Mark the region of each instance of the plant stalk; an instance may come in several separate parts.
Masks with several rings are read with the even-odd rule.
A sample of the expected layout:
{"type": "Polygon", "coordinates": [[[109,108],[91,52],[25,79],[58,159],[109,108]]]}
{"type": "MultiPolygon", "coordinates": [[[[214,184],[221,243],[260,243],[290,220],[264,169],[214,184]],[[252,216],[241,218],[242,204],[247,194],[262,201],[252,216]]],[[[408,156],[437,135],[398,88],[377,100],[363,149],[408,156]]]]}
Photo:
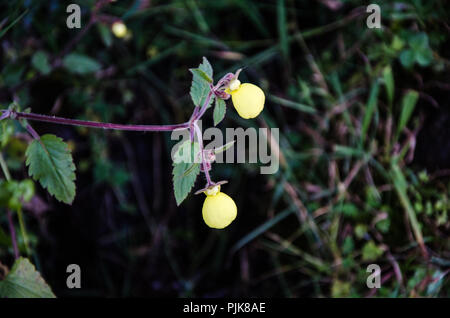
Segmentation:
{"type": "MultiPolygon", "coordinates": [[[[4,117],[21,118],[34,121],[47,122],[51,123],[68,125],[86,127],[108,129],[114,130],[137,131],[170,131],[178,129],[185,129],[189,128],[189,122],[179,124],[169,125],[134,125],[118,124],[98,122],[82,120],[71,119],[53,116],[42,115],[38,114],[31,113],[17,112],[11,112],[9,116],[1,116],[4,117]]],[[[8,112],[8,110],[1,110],[1,112],[8,112]]]]}

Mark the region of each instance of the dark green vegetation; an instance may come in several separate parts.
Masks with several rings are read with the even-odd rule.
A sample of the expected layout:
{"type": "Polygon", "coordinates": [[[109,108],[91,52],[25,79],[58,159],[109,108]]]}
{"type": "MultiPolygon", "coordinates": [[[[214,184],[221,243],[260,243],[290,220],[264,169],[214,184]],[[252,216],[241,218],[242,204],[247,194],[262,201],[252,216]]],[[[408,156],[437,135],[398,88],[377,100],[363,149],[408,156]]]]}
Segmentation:
{"type": "MultiPolygon", "coordinates": [[[[121,40],[110,34],[110,17],[92,25],[72,48],[70,44],[82,30],[65,28],[67,14],[61,1],[2,1],[0,8],[0,102],[5,110],[14,99],[22,109],[30,107],[33,112],[72,118],[136,124],[169,124],[185,122],[193,110],[189,92],[192,75],[187,69],[198,65],[205,55],[216,70],[216,78],[245,66],[240,81],[256,83],[266,92],[266,107],[259,119],[244,121],[228,106],[226,118],[218,127],[280,127],[280,143],[271,147],[280,153],[280,171],[274,175],[260,175],[258,164],[215,164],[214,179],[230,181],[221,188],[236,200],[239,217],[224,231],[207,229],[200,216],[203,197],[190,197],[177,209],[171,184],[170,133],[117,132],[34,123],[36,132],[55,134],[70,143],[77,168],[77,195],[71,207],[57,201],[38,185],[29,182],[24,160],[29,137],[17,121],[0,122],[1,160],[17,183],[7,183],[2,172],[0,184],[0,263],[11,268],[14,260],[6,205],[10,206],[20,254],[29,258],[58,296],[339,296],[343,297],[384,296],[449,296],[450,245],[448,211],[450,207],[450,103],[449,6],[446,0],[380,1],[383,30],[367,29],[364,1],[216,1],[118,1],[103,8],[99,14],[122,18],[133,36],[121,40]],[[73,263],[82,266],[82,290],[66,289],[66,266],[73,263]],[[381,290],[366,288],[366,267],[373,263],[381,265],[381,290]],[[34,193],[32,200],[22,206],[20,199],[34,193]]],[[[94,1],[75,1],[83,7],[82,28],[88,24],[94,1]]],[[[212,110],[204,118],[212,125],[212,110]]]]}

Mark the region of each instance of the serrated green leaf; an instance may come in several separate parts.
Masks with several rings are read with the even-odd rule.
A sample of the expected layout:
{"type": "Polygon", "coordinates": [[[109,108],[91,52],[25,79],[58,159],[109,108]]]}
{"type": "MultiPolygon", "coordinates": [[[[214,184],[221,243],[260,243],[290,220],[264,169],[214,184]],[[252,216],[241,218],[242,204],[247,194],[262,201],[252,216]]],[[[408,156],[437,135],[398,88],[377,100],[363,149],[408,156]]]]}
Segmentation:
{"type": "MultiPolygon", "coordinates": [[[[202,106],[205,102],[208,94],[210,90],[210,84],[200,75],[196,72],[193,72],[193,78],[191,87],[190,92],[193,102],[195,106],[202,106]]],[[[198,69],[204,72],[212,81],[213,75],[213,71],[211,66],[208,60],[203,56],[203,62],[199,65],[198,69]]],[[[209,104],[211,104],[213,99],[212,97],[209,104]]]]}
{"type": "Polygon", "coordinates": [[[48,57],[46,53],[42,51],[37,51],[33,56],[31,61],[34,68],[44,75],[48,74],[51,70],[51,68],[48,62],[48,57]]]}
{"type": "Polygon", "coordinates": [[[0,298],[56,298],[51,289],[34,266],[27,258],[20,257],[15,262],[11,270],[4,280],[0,281],[0,298]]]}
{"type": "Polygon", "coordinates": [[[190,72],[195,75],[199,75],[202,79],[209,83],[212,83],[212,78],[202,70],[199,68],[192,68],[194,69],[189,69],[190,72]]]}
{"type": "Polygon", "coordinates": [[[75,166],[68,145],[60,138],[54,135],[46,134],[41,137],[40,140],[34,140],[28,147],[26,154],[26,164],[29,169],[29,174],[34,180],[38,180],[43,187],[47,189],[50,194],[54,195],[56,199],[65,203],[70,204],[74,201],[76,187],[74,182],[75,178],[75,166]]]}
{"type": "Polygon", "coordinates": [[[224,119],[226,111],[226,104],[224,100],[219,98],[216,98],[216,100],[213,115],[214,122],[214,126],[216,126],[224,119]]]}
{"type": "Polygon", "coordinates": [[[63,63],[64,67],[68,69],[70,72],[78,74],[86,74],[95,72],[100,70],[101,66],[98,62],[91,58],[87,56],[77,53],[73,53],[68,55],[63,59],[63,63]]]}
{"type": "Polygon", "coordinates": [[[198,162],[198,154],[200,150],[197,142],[191,143],[189,140],[182,143],[174,155],[173,170],[173,180],[174,192],[177,204],[180,205],[189,194],[200,171],[200,166],[198,162]]]}

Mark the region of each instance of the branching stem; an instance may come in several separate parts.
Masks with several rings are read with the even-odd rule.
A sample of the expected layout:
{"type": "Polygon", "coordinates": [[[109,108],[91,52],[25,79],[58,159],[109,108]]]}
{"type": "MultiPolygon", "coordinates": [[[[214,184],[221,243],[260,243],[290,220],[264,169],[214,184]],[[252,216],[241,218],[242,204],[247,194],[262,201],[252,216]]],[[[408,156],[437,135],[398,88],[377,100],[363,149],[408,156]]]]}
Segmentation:
{"type": "MultiPolygon", "coordinates": [[[[189,121],[180,124],[166,125],[132,125],[108,123],[90,121],[73,119],[22,112],[18,112],[13,110],[0,110],[0,120],[8,118],[17,119],[25,119],[33,121],[47,122],[51,123],[68,125],[86,127],[128,131],[172,131],[180,129],[189,129],[191,142],[193,142],[196,134],[198,140],[201,153],[203,171],[207,180],[207,187],[214,184],[211,180],[204,153],[202,134],[201,130],[198,125],[198,122],[202,117],[208,108],[213,95],[219,95],[224,93],[219,89],[232,78],[233,74],[229,73],[222,78],[217,82],[216,86],[210,85],[210,90],[207,95],[203,105],[195,108],[189,121]]],[[[35,130],[27,123],[26,129],[31,134],[34,139],[39,140],[39,136],[35,130]]]]}
{"type": "Polygon", "coordinates": [[[51,123],[86,127],[108,129],[116,130],[137,131],[172,131],[178,129],[185,129],[189,128],[189,121],[181,124],[169,125],[130,125],[107,123],[73,119],[29,113],[19,112],[15,112],[7,110],[1,110],[3,113],[1,117],[6,118],[8,117],[21,119],[20,118],[31,120],[34,121],[47,122],[51,123]],[[5,116],[8,111],[10,115],[5,116]]]}

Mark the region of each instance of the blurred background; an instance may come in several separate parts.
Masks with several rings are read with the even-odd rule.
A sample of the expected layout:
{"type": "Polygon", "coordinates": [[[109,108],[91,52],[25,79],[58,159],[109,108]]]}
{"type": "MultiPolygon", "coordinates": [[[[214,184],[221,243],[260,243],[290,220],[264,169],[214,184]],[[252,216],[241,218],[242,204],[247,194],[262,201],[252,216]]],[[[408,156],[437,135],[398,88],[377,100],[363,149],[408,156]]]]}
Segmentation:
{"type": "MultiPolygon", "coordinates": [[[[70,144],[77,169],[77,195],[72,205],[61,204],[37,184],[35,196],[23,212],[30,243],[29,257],[58,297],[211,297],[234,296],[269,297],[449,297],[450,245],[448,211],[450,207],[450,88],[449,3],[444,0],[380,1],[382,29],[368,29],[366,7],[373,1],[331,0],[300,1],[288,0],[188,0],[184,1],[122,0],[106,3],[91,1],[4,1],[0,1],[0,102],[4,110],[12,101],[39,114],[118,123],[151,124],[181,123],[188,120],[193,108],[189,93],[192,75],[187,68],[197,67],[205,55],[214,67],[215,79],[244,67],[239,79],[259,85],[267,94],[264,112],[255,120],[241,120],[229,102],[226,118],[218,127],[279,127],[280,141],[271,149],[280,153],[280,170],[274,175],[260,175],[258,164],[213,164],[212,179],[230,181],[221,189],[235,199],[239,215],[229,228],[220,231],[207,228],[200,215],[204,197],[192,195],[178,208],[172,191],[171,133],[116,132],[32,122],[38,134],[54,133],[70,144]],[[66,288],[66,267],[73,263],[81,266],[82,289],[66,288]],[[81,29],[66,28],[67,7],[71,2],[81,6],[81,29]],[[381,289],[369,289],[366,284],[368,264],[378,264],[381,269],[381,289]],[[124,38],[111,33],[112,22],[122,21],[128,30],[124,38]],[[61,64],[61,59],[74,52],[72,63],[61,64]]],[[[18,125],[11,140],[1,150],[15,179],[28,178],[23,154],[29,141],[18,125]]],[[[0,263],[9,266],[14,262],[4,209],[0,209],[0,263]]],[[[203,129],[213,124],[211,110],[204,116],[203,129]]],[[[201,176],[194,187],[201,189],[205,182],[201,176]]],[[[27,254],[19,235],[22,256],[27,254]]]]}

